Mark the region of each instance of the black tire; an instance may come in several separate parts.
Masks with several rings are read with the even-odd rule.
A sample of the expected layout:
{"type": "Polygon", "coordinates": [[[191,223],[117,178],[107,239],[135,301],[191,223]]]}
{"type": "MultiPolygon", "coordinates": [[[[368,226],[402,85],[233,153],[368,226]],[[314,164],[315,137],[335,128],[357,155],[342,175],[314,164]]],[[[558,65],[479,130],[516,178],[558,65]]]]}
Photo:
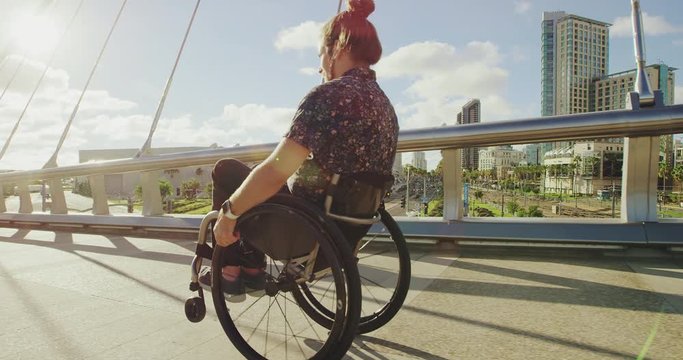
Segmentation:
{"type": "Polygon", "coordinates": [[[206,312],[206,307],[203,299],[199,297],[194,297],[186,300],[184,310],[185,308],[185,313],[188,320],[195,323],[199,322],[205,318],[206,312]]]}
{"type": "MultiPolygon", "coordinates": [[[[362,239],[359,247],[363,250],[358,254],[359,262],[359,270],[363,295],[363,300],[360,321],[359,319],[358,333],[363,334],[376,330],[387,323],[395,316],[402,306],[410,286],[411,272],[410,256],[405,239],[397,223],[384,208],[379,208],[383,226],[380,232],[388,232],[392,246],[384,242],[374,250],[364,254],[367,245],[376,240],[377,236],[362,239]],[[377,265],[371,264],[376,262],[375,256],[387,257],[387,254],[396,260],[397,264],[392,264],[390,269],[383,269],[383,273],[392,272],[396,273],[395,280],[383,281],[390,284],[383,288],[379,282],[372,278],[372,274],[377,272],[377,265]],[[376,291],[381,293],[377,295],[372,293],[376,291]],[[369,260],[365,264],[364,260],[369,260]]],[[[308,312],[309,316],[319,324],[323,326],[330,327],[332,313],[329,307],[317,302],[314,296],[316,283],[301,286],[293,294],[304,310],[308,312]]]]}
{"type": "MultiPolygon", "coordinates": [[[[253,238],[253,234],[244,234],[246,224],[273,216],[285,216],[290,221],[296,219],[296,226],[314,230],[319,248],[318,256],[325,258],[331,272],[332,286],[333,316],[329,318],[330,327],[322,327],[310,319],[306,311],[302,310],[289,292],[296,287],[289,277],[284,276],[287,260],[272,258],[266,253],[266,272],[267,284],[265,292],[256,297],[246,296],[246,302],[232,304],[228,303],[221,287],[221,271],[224,248],[215,246],[212,260],[212,296],[217,315],[226,334],[235,347],[248,359],[283,358],[341,359],[349,348],[356,333],[360,315],[361,299],[360,280],[355,259],[344,238],[334,224],[328,221],[317,209],[303,200],[287,195],[278,194],[267,202],[256,207],[240,217],[237,228],[245,239],[253,238]]],[[[281,228],[280,233],[290,231],[281,228]]]]}

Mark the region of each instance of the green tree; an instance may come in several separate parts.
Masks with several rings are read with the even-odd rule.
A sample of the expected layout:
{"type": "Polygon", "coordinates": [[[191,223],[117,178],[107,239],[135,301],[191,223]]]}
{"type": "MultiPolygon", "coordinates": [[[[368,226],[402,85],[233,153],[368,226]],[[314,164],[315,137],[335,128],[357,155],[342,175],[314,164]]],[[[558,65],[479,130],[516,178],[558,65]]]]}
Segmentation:
{"type": "Polygon", "coordinates": [[[173,187],[171,183],[167,180],[165,179],[161,179],[160,178],[159,183],[160,192],[162,199],[167,197],[173,194],[173,187]]]}
{"type": "Polygon", "coordinates": [[[88,180],[84,180],[86,181],[80,181],[75,183],[74,187],[72,190],[73,193],[81,195],[87,197],[92,197],[92,192],[90,184],[88,180]]]}
{"type": "Polygon", "coordinates": [[[509,214],[514,215],[520,210],[520,205],[514,200],[509,200],[505,205],[507,206],[505,206],[509,214]]]}
{"type": "MultiPolygon", "coordinates": [[[[165,179],[160,179],[159,182],[159,189],[162,199],[165,198],[171,194],[172,194],[173,188],[172,184],[167,180],[165,179]]],[[[135,195],[138,199],[142,199],[143,193],[142,188],[140,184],[139,184],[135,187],[134,191],[135,195]]]]}
{"type": "Polygon", "coordinates": [[[484,194],[482,190],[477,190],[474,192],[474,196],[477,200],[477,201],[481,202],[482,198],[483,198],[484,194]]]}
{"type": "Polygon", "coordinates": [[[428,207],[428,211],[427,216],[432,217],[442,217],[443,215],[443,207],[444,205],[442,197],[441,199],[436,199],[429,202],[428,207]]]}
{"type": "Polygon", "coordinates": [[[580,156],[577,155],[572,158],[572,163],[571,161],[570,167],[572,179],[571,178],[572,188],[572,192],[575,197],[576,197],[576,191],[575,187],[576,179],[578,171],[580,168],[582,160],[580,156]]]}
{"type": "Polygon", "coordinates": [[[186,199],[195,200],[200,188],[200,183],[196,178],[192,178],[185,181],[181,184],[181,193],[186,199]]]}
{"type": "Polygon", "coordinates": [[[679,198],[683,191],[683,164],[676,164],[673,168],[671,172],[672,178],[674,181],[678,182],[679,186],[679,198]]]}
{"type": "Polygon", "coordinates": [[[530,217],[543,217],[543,212],[541,211],[537,205],[531,205],[526,213],[527,216],[530,217]]]}

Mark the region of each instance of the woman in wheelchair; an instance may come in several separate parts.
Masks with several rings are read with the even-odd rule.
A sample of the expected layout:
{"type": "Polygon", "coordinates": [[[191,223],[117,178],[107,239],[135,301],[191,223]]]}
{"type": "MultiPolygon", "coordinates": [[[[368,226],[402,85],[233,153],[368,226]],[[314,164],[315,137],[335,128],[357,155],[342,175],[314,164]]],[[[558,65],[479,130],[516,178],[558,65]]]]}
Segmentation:
{"type": "MultiPolygon", "coordinates": [[[[224,291],[236,294],[243,293],[245,286],[254,289],[263,289],[263,255],[239,242],[239,234],[234,232],[237,218],[257,205],[266,201],[278,192],[288,192],[323,208],[326,192],[334,174],[341,174],[341,186],[352,183],[367,183],[381,189],[391,177],[398,136],[398,123],[392,104],[376,82],[375,72],[369,68],[380,60],[382,48],[374,26],[366,18],[374,9],[374,2],[370,0],[349,0],[348,9],[331,19],[323,28],[320,50],[320,72],[324,78],[324,83],[312,89],[301,101],[288,131],[270,156],[252,170],[237,160],[225,159],[218,162],[213,169],[213,209],[220,211],[213,230],[217,246],[226,247],[222,272],[224,291]]],[[[355,210],[360,215],[375,213],[379,201],[358,196],[344,201],[336,196],[341,212],[355,210]]],[[[353,246],[369,230],[369,225],[360,226],[338,221],[339,227],[353,246]]],[[[204,271],[199,281],[210,282],[210,274],[204,271]]]]}

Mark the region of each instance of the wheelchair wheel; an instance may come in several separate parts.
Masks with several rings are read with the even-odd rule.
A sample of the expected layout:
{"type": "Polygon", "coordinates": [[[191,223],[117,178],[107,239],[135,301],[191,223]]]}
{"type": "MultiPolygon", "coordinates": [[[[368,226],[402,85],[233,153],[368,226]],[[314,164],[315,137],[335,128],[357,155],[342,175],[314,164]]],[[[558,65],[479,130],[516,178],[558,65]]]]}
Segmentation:
{"type": "Polygon", "coordinates": [[[232,297],[223,292],[221,271],[223,254],[227,249],[216,245],[212,259],[212,296],[217,315],[224,330],[233,344],[246,358],[253,359],[303,358],[320,359],[341,359],[350,346],[356,333],[360,314],[361,298],[360,281],[356,263],[351,250],[336,226],[325,218],[318,210],[304,201],[287,195],[277,195],[266,203],[258,206],[241,216],[237,226],[242,240],[265,254],[266,269],[265,289],[257,292],[248,292],[241,302],[235,302],[232,297]],[[326,327],[311,319],[307,312],[302,310],[293,296],[293,292],[302,284],[314,282],[324,274],[330,286],[324,294],[316,295],[316,301],[332,309],[326,327]],[[282,244],[288,244],[285,250],[280,249],[282,244]]]}
{"type": "MultiPolygon", "coordinates": [[[[411,269],[410,258],[405,238],[397,224],[384,208],[380,208],[380,212],[382,223],[379,234],[363,238],[358,245],[357,256],[363,296],[358,332],[362,334],[376,330],[391,320],[401,308],[410,286],[411,269]],[[384,233],[388,233],[388,239],[384,238],[384,233]]],[[[330,285],[330,279],[323,278],[315,282],[303,284],[293,294],[304,310],[308,312],[310,317],[323,326],[330,326],[333,313],[331,306],[318,302],[317,298],[324,295],[330,285]]]]}

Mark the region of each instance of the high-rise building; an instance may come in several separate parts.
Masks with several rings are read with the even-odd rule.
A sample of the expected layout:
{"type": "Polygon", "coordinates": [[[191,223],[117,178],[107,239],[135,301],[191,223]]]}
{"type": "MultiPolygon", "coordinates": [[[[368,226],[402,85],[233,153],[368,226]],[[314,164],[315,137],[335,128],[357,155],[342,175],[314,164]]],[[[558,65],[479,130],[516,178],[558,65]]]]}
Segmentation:
{"type": "MultiPolygon", "coordinates": [[[[479,99],[473,99],[466,103],[463,107],[461,112],[457,114],[457,125],[480,123],[481,119],[481,104],[479,99]]],[[[462,153],[461,160],[463,169],[468,169],[470,170],[477,169],[479,161],[479,148],[475,147],[467,148],[462,149],[462,153]]]]}
{"type": "Polygon", "coordinates": [[[526,161],[528,165],[537,165],[541,164],[541,160],[543,155],[542,148],[541,144],[529,144],[524,147],[524,151],[526,155],[526,161]]]}
{"type": "MultiPolygon", "coordinates": [[[[629,92],[635,91],[635,87],[636,69],[630,70],[605,76],[595,81],[592,91],[594,100],[591,106],[591,111],[602,111],[624,109],[629,98],[628,96],[629,92]]],[[[665,105],[670,105],[674,104],[675,75],[674,71],[679,69],[671,67],[664,64],[654,64],[646,67],[645,70],[652,90],[658,90],[662,91],[665,105]]]]}
{"type": "MultiPolygon", "coordinates": [[[[566,13],[561,11],[543,13],[542,24],[541,64],[542,80],[541,107],[543,116],[561,115],[587,112],[591,110],[593,97],[592,86],[594,79],[603,77],[608,73],[609,53],[609,28],[610,24],[566,13]]],[[[553,144],[541,144],[543,150],[566,147],[572,144],[567,142],[557,142],[553,144]]]]}
{"type": "Polygon", "coordinates": [[[555,81],[555,57],[556,49],[555,44],[557,21],[567,14],[562,11],[556,12],[544,12],[542,20],[541,69],[542,74],[541,79],[542,83],[541,106],[542,116],[550,116],[555,115],[554,106],[554,98],[556,84],[555,81]]]}
{"type": "Polygon", "coordinates": [[[398,177],[402,175],[403,174],[402,155],[401,153],[397,153],[392,167],[392,174],[394,177],[398,177]]]}
{"type": "Polygon", "coordinates": [[[608,72],[609,42],[609,28],[610,24],[573,15],[566,14],[555,21],[553,66],[555,87],[554,96],[554,115],[558,115],[588,112],[590,108],[590,100],[592,96],[590,89],[593,79],[605,76],[608,72]]]}
{"type": "Polygon", "coordinates": [[[418,151],[413,153],[412,165],[413,167],[425,170],[427,169],[427,164],[425,154],[426,153],[422,151],[418,151]]]}

